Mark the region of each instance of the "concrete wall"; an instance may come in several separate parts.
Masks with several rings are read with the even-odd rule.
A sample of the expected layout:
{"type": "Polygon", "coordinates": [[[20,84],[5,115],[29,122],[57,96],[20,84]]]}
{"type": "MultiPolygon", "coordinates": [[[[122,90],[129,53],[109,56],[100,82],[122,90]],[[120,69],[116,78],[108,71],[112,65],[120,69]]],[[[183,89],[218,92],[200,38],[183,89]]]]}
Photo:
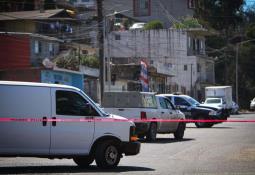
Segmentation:
{"type": "Polygon", "coordinates": [[[206,81],[210,82],[214,81],[213,74],[214,76],[213,62],[212,60],[208,61],[212,64],[207,64],[207,60],[210,59],[205,55],[205,51],[204,42],[205,40],[203,36],[198,36],[194,35],[189,31],[184,30],[168,29],[161,30],[151,30],[147,31],[143,30],[135,30],[116,32],[112,32],[106,37],[105,48],[105,53],[106,57],[118,58],[121,59],[129,58],[138,59],[143,58],[148,59],[149,65],[153,66],[159,64],[165,66],[161,67],[155,67],[160,70],[168,71],[168,75],[170,76],[167,80],[167,85],[177,85],[178,89],[177,90],[185,89],[188,94],[192,94],[190,90],[194,88],[202,81],[206,81]],[[201,47],[199,48],[199,52],[193,52],[193,44],[189,45],[189,38],[191,35],[194,38],[199,39],[201,47]],[[200,71],[198,73],[198,65],[200,65],[200,71]]]}

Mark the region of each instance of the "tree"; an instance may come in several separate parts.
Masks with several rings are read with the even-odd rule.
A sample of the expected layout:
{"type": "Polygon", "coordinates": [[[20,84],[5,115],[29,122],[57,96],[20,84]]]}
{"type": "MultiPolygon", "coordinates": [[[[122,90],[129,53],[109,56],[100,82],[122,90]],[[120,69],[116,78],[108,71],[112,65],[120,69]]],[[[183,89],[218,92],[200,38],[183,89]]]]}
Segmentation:
{"type": "MultiPolygon", "coordinates": [[[[209,29],[213,29],[217,30],[218,34],[217,36],[211,36],[207,38],[206,47],[207,47],[208,55],[217,58],[215,65],[215,71],[216,83],[220,85],[232,85],[233,89],[235,89],[236,79],[235,81],[236,52],[237,44],[243,41],[255,38],[255,12],[253,8],[243,11],[244,0],[210,0],[202,1],[198,0],[198,7],[195,11],[195,15],[201,24],[209,29]]],[[[255,48],[255,42],[249,42],[239,47],[239,63],[238,65],[239,69],[238,73],[239,77],[239,105],[243,108],[249,108],[249,100],[255,96],[255,82],[254,78],[255,62],[255,58],[253,53],[255,48]]],[[[233,90],[234,96],[235,98],[235,90],[233,90]]]]}
{"type": "Polygon", "coordinates": [[[242,20],[242,7],[244,4],[244,0],[209,0],[201,1],[203,0],[198,0],[197,7],[195,11],[195,17],[199,19],[201,24],[203,24],[208,28],[212,27],[213,28],[226,34],[232,29],[236,27],[242,20]]]}

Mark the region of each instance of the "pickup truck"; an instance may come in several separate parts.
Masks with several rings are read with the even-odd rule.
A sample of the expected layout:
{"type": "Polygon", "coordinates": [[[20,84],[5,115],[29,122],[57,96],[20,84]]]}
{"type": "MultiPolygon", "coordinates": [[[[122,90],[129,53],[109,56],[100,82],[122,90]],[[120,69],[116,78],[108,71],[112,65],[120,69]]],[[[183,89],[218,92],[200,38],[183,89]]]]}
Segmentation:
{"type": "Polygon", "coordinates": [[[122,116],[135,122],[138,137],[142,138],[146,136],[146,140],[151,141],[155,141],[157,133],[173,133],[176,139],[181,139],[183,138],[186,125],[184,122],[174,122],[170,120],[175,119],[185,120],[185,115],[181,111],[177,110],[170,100],[165,97],[159,95],[155,95],[155,93],[143,92],[106,92],[102,104],[104,111],[121,116],[122,116]]]}

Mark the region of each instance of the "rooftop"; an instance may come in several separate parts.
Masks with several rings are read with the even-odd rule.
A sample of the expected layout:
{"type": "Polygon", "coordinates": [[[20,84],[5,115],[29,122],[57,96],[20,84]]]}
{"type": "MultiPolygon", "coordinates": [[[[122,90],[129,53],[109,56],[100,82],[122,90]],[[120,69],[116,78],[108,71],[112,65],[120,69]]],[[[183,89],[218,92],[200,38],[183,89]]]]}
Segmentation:
{"type": "Polygon", "coordinates": [[[59,17],[66,19],[72,19],[71,15],[64,9],[55,9],[51,10],[45,10],[44,12],[40,12],[40,10],[29,11],[25,11],[9,12],[4,12],[0,13],[0,20],[14,20],[21,19],[38,20],[42,20],[52,18],[59,18],[59,17]],[[62,14],[62,17],[61,16],[62,14]]]}

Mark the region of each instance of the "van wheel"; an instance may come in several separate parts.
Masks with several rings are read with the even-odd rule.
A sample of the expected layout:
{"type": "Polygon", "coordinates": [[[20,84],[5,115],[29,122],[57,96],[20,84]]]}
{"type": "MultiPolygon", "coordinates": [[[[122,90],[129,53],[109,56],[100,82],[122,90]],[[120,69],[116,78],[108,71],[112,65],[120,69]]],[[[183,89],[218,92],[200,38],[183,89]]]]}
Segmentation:
{"type": "Polygon", "coordinates": [[[74,157],[73,160],[78,166],[83,167],[88,167],[94,160],[95,159],[91,156],[82,156],[80,157],[74,157]]]}
{"type": "Polygon", "coordinates": [[[184,133],[186,127],[186,123],[182,122],[181,121],[178,125],[178,127],[176,131],[175,130],[174,135],[175,139],[179,140],[183,139],[184,133]]]}
{"type": "Polygon", "coordinates": [[[98,167],[103,168],[109,169],[114,168],[118,165],[119,161],[120,161],[121,155],[118,144],[112,140],[108,140],[108,141],[103,142],[98,145],[96,149],[95,157],[96,163],[98,167]]]}
{"type": "Polygon", "coordinates": [[[149,141],[156,141],[157,129],[157,124],[155,123],[151,123],[150,126],[148,133],[147,131],[146,140],[149,141]]]}

